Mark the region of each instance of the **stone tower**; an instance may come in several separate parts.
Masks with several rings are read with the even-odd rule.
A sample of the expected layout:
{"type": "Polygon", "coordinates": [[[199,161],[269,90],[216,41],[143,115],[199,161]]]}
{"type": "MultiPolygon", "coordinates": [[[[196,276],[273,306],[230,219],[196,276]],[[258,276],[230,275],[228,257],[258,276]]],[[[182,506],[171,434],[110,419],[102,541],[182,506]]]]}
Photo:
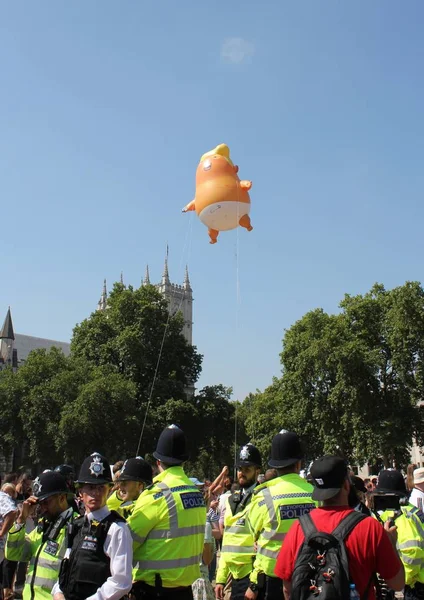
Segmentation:
{"type": "MultiPolygon", "coordinates": [[[[184,281],[182,285],[170,282],[168,267],[168,254],[166,255],[163,274],[160,283],[154,284],[160,293],[165,297],[168,302],[169,311],[172,315],[178,312],[182,313],[184,321],[183,334],[190,345],[192,344],[193,306],[193,296],[187,266],[186,268],[184,281]]],[[[106,280],[104,280],[103,290],[97,306],[97,310],[107,310],[107,295],[106,280]]],[[[147,265],[142,285],[151,285],[150,278],[149,268],[147,265]]],[[[123,277],[121,273],[121,283],[123,283],[123,277]]]]}
{"type": "Polygon", "coordinates": [[[182,313],[184,321],[183,333],[188,343],[192,346],[193,304],[192,290],[189,279],[188,270],[186,266],[184,283],[182,285],[171,283],[168,270],[168,257],[166,257],[162,278],[160,283],[156,285],[157,289],[168,300],[169,310],[172,315],[178,312],[182,313]]]}

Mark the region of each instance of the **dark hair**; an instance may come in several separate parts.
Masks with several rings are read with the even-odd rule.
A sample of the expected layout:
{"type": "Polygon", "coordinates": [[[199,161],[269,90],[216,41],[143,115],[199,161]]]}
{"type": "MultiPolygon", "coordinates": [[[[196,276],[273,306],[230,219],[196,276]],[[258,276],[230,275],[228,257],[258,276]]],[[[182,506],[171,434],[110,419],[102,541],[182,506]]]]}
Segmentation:
{"type": "Polygon", "coordinates": [[[5,475],[3,482],[6,483],[13,483],[18,481],[19,477],[18,473],[12,472],[14,473],[9,473],[5,475]]]}

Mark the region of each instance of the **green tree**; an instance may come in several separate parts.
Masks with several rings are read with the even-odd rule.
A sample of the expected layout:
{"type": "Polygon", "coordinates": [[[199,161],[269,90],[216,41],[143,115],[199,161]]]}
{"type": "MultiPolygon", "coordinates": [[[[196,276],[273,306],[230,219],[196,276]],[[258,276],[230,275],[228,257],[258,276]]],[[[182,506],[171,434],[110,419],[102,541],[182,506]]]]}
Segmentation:
{"type": "Polygon", "coordinates": [[[200,375],[202,358],[197,352],[195,347],[188,344],[182,332],[183,320],[180,313],[170,316],[168,310],[167,302],[154,286],[148,285],[135,290],[131,287],[126,288],[121,284],[116,284],[109,298],[107,311],[93,313],[90,318],[75,327],[71,346],[73,355],[87,360],[95,366],[107,365],[136,385],[136,401],[141,425],[147,410],[146,434],[143,438],[142,453],[149,450],[144,441],[148,438],[149,444],[158,437],[163,424],[156,419],[157,408],[166,404],[167,400],[187,400],[187,389],[194,384],[200,375]]]}
{"type": "Polygon", "coordinates": [[[329,452],[339,453],[360,464],[382,458],[386,466],[394,464],[403,465],[408,461],[409,451],[414,435],[419,443],[423,442],[423,416],[416,404],[423,399],[424,315],[423,291],[419,283],[407,283],[403,286],[387,292],[382,285],[375,285],[369,293],[353,297],[345,296],[339,315],[329,315],[320,309],[309,312],[285,332],[281,360],[284,374],[262,393],[256,394],[249,410],[251,416],[245,420],[247,431],[256,437],[261,448],[269,447],[273,435],[282,428],[295,430],[305,439],[308,458],[329,452]]]}
{"type": "Polygon", "coordinates": [[[90,381],[81,386],[76,397],[65,404],[62,409],[55,439],[55,449],[63,454],[64,460],[79,464],[88,455],[94,451],[105,454],[112,463],[119,458],[128,456],[135,455],[139,425],[136,407],[136,388],[134,383],[128,380],[118,373],[108,373],[105,368],[98,368],[92,372],[90,381]]]}
{"type": "Polygon", "coordinates": [[[24,440],[24,434],[22,425],[22,421],[19,417],[21,406],[22,392],[16,375],[10,367],[0,371],[0,452],[8,458],[14,449],[22,447],[24,440]]]}
{"type": "Polygon", "coordinates": [[[211,478],[217,475],[224,465],[229,466],[230,472],[233,465],[235,429],[235,403],[231,402],[232,389],[219,384],[214,386],[206,386],[194,397],[194,409],[196,417],[195,429],[190,430],[191,461],[188,467],[198,476],[204,478],[211,478]]]}

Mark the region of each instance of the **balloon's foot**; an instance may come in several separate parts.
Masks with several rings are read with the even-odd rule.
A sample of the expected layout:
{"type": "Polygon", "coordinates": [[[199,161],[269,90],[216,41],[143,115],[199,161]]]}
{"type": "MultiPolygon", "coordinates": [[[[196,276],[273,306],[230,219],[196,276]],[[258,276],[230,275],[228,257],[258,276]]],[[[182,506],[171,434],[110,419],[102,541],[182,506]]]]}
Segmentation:
{"type": "Polygon", "coordinates": [[[249,232],[253,230],[253,226],[249,226],[248,228],[247,226],[247,231],[249,231],[249,232]]]}
{"type": "Polygon", "coordinates": [[[217,240],[210,240],[210,242],[208,243],[212,244],[216,244],[217,242],[217,240]]]}

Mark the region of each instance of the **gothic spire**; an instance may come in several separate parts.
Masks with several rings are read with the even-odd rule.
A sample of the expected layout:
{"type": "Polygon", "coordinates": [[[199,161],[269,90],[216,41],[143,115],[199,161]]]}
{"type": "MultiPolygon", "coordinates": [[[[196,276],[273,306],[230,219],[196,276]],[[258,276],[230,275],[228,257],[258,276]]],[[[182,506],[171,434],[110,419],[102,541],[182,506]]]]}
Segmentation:
{"type": "Polygon", "coordinates": [[[124,284],[123,275],[123,271],[121,271],[120,282],[123,286],[124,284]]]}
{"type": "Polygon", "coordinates": [[[98,310],[105,310],[107,307],[107,290],[106,279],[104,279],[103,289],[102,292],[98,305],[98,310]]]}
{"type": "Polygon", "coordinates": [[[170,282],[168,268],[168,262],[169,248],[167,244],[166,251],[166,255],[165,260],[164,269],[162,277],[162,284],[169,284],[170,282]]]}
{"type": "Polygon", "coordinates": [[[149,267],[150,266],[146,265],[145,277],[144,278],[143,285],[150,285],[149,267]]]}
{"type": "Polygon", "coordinates": [[[12,320],[11,315],[10,308],[9,306],[8,311],[2,328],[0,331],[0,339],[8,339],[15,340],[15,338],[12,320]]]}
{"type": "Polygon", "coordinates": [[[186,264],[185,275],[184,284],[184,288],[187,290],[191,290],[191,287],[189,278],[188,269],[187,265],[186,264]]]}

